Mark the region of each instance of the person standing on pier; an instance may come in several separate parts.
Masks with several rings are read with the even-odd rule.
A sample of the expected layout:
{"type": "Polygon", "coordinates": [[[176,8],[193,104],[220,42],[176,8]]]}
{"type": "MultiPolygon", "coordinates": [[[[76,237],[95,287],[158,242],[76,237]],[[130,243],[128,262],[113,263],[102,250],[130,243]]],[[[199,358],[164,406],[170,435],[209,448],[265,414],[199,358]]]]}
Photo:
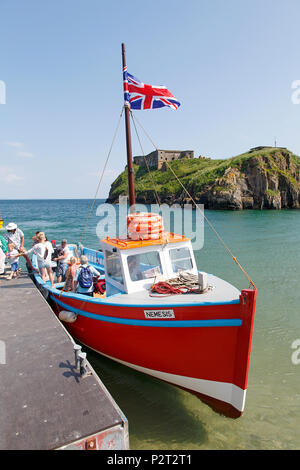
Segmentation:
{"type": "Polygon", "coordinates": [[[0,275],[5,273],[5,258],[8,247],[6,240],[1,234],[0,237],[0,275]]]}
{"type": "Polygon", "coordinates": [[[6,227],[7,233],[6,231],[5,238],[7,241],[7,243],[13,243],[18,251],[21,250],[22,252],[24,245],[24,233],[18,227],[16,223],[10,222],[6,227]]]}
{"type": "Polygon", "coordinates": [[[30,253],[34,253],[37,258],[37,262],[38,266],[43,282],[46,282],[47,276],[48,275],[52,288],[53,286],[52,264],[51,257],[53,252],[53,248],[51,242],[47,241],[44,232],[39,232],[36,236],[37,243],[32,246],[32,248],[24,252],[24,249],[18,256],[27,255],[30,253]]]}

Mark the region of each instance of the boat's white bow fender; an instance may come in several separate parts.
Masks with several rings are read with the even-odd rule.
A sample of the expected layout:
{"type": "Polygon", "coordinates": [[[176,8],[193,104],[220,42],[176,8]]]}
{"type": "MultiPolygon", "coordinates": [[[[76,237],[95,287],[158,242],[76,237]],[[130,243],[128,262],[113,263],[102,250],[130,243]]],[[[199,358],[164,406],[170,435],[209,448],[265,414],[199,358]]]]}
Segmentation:
{"type": "Polygon", "coordinates": [[[69,323],[74,323],[77,319],[77,314],[74,313],[69,311],[63,310],[59,312],[59,319],[62,321],[69,323]]]}

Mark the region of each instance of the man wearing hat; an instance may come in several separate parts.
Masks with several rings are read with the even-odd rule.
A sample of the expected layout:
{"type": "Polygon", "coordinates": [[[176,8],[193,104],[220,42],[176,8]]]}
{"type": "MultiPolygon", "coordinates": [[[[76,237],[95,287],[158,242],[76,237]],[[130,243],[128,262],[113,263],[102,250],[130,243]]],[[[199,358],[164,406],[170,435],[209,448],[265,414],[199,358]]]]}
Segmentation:
{"type": "Polygon", "coordinates": [[[7,243],[13,243],[15,246],[17,250],[23,250],[24,244],[24,233],[19,229],[15,223],[11,222],[6,227],[7,233],[6,231],[5,238],[7,241],[7,243]]]}

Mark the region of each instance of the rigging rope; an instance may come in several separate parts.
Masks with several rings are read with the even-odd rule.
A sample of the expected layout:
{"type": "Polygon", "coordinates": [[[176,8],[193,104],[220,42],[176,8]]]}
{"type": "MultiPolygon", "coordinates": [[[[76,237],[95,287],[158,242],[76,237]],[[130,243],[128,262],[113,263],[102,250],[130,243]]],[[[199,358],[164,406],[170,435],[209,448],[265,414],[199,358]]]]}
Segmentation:
{"type": "Polygon", "coordinates": [[[124,107],[122,107],[122,109],[118,122],[113,138],[104,166],[102,172],[96,191],[93,201],[89,210],[85,225],[81,235],[80,241],[79,243],[81,244],[85,233],[88,222],[94,206],[98,193],[103,177],[106,168],[112,149],[119,127],[122,116],[124,111],[124,107]]]}
{"type": "MultiPolygon", "coordinates": [[[[256,286],[249,276],[245,270],[238,261],[236,257],[217,231],[206,216],[187,189],[177,176],[172,168],[167,161],[165,163],[181,186],[186,193],[192,201],[195,206],[200,212],[212,231],[213,231],[227,252],[229,253],[233,260],[240,269],[249,282],[252,287],[256,290],[256,286]]],[[[142,129],[151,142],[157,151],[157,148],[153,141],[139,121],[135,118],[142,129]]]]}
{"type": "Polygon", "coordinates": [[[205,215],[204,213],[195,201],[194,199],[177,176],[169,164],[166,162],[168,167],[187,194],[191,199],[193,202],[195,206],[201,213],[203,217],[206,221],[211,229],[215,234],[224,247],[227,252],[229,253],[233,260],[241,270],[247,279],[255,289],[255,285],[247,273],[238,261],[231,250],[208,219],[205,215]]]}
{"type": "MultiPolygon", "coordinates": [[[[113,146],[119,127],[122,116],[124,111],[124,107],[122,107],[122,108],[118,122],[115,131],[111,145],[106,159],[98,185],[96,191],[95,195],[88,213],[87,219],[80,238],[79,245],[81,244],[84,236],[87,225],[93,209],[98,193],[103,177],[113,146]]],[[[59,296],[59,298],[64,291],[66,283],[64,285],[60,292],[59,296]]],[[[86,302],[86,301],[82,301],[82,302],[81,309],[86,302]]]]}
{"type": "Polygon", "coordinates": [[[132,116],[133,114],[136,121],[137,121],[140,127],[141,127],[145,134],[148,138],[156,150],[158,150],[158,148],[153,141],[150,136],[140,122],[133,113],[131,110],[132,116]]]}
{"type": "Polygon", "coordinates": [[[160,199],[158,194],[153,176],[151,172],[146,158],[144,153],[143,149],[136,126],[135,122],[135,118],[133,115],[132,110],[130,110],[130,113],[135,130],[141,149],[144,161],[146,166],[153,185],[154,189],[153,189],[157,204],[160,205],[161,205],[160,199]]]}

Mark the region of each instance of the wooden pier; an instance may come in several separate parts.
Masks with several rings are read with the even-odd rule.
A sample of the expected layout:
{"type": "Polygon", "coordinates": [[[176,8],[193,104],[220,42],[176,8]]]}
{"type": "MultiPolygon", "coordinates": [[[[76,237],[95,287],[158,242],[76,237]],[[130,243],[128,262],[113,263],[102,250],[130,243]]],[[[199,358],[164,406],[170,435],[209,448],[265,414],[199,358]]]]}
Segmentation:
{"type": "Polygon", "coordinates": [[[129,449],[128,426],[127,420],[89,363],[86,364],[86,374],[81,375],[79,366],[75,367],[74,341],[57,318],[46,301],[27,274],[22,273],[19,279],[8,281],[1,275],[0,294],[0,450],[86,449],[120,450],[129,449]]]}

